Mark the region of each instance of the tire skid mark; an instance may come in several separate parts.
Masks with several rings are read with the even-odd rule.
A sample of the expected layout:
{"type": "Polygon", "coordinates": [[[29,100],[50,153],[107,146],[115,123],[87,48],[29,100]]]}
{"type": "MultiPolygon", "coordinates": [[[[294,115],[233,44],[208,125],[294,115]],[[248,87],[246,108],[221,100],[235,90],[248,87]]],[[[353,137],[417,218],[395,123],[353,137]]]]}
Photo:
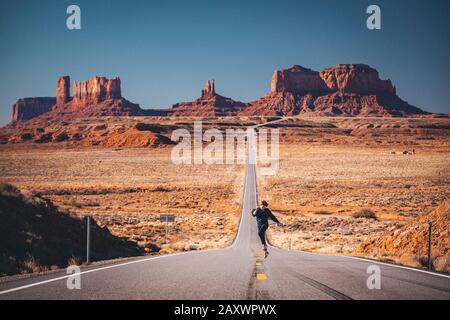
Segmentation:
{"type": "Polygon", "coordinates": [[[328,286],[313,279],[300,274],[297,272],[290,270],[286,268],[285,272],[302,281],[313,287],[330,296],[336,299],[337,300],[353,300],[352,298],[328,286]]]}

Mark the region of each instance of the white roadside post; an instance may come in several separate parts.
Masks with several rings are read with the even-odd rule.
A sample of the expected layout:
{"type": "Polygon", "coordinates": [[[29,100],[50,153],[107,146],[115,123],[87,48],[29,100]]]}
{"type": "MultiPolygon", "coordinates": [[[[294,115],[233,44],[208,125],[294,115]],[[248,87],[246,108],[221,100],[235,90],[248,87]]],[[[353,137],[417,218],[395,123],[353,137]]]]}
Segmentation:
{"type": "Polygon", "coordinates": [[[90,216],[87,216],[87,241],[86,258],[86,263],[89,264],[90,262],[90,216]]]}
{"type": "Polygon", "coordinates": [[[432,237],[432,220],[430,219],[428,223],[428,246],[427,250],[428,264],[428,271],[432,271],[432,259],[431,255],[432,237]]]}
{"type": "Polygon", "coordinates": [[[165,222],[166,224],[165,240],[165,244],[169,243],[168,242],[168,226],[169,222],[175,222],[175,215],[171,214],[161,214],[160,217],[160,222],[165,222]]]}

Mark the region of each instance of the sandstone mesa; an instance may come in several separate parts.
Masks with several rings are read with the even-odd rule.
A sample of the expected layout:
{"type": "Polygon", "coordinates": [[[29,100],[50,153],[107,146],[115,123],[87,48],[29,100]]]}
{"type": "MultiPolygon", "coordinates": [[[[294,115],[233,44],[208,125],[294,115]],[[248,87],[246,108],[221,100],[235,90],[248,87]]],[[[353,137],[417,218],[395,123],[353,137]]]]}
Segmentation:
{"type": "Polygon", "coordinates": [[[298,65],[283,70],[275,70],[271,82],[271,91],[256,101],[245,103],[217,94],[214,80],[208,80],[201,92],[201,96],[193,101],[176,103],[170,109],[143,109],[137,104],[131,102],[122,97],[120,78],[108,79],[104,77],[94,76],[90,80],[79,82],[75,81],[73,87],[73,96],[70,95],[70,76],[63,76],[58,79],[56,97],[21,98],[13,105],[12,122],[25,121],[38,117],[49,119],[60,119],[66,117],[127,116],[197,116],[201,117],[220,116],[287,116],[303,114],[309,114],[329,116],[402,116],[428,114],[426,112],[409,104],[397,96],[395,87],[390,80],[381,80],[377,70],[363,64],[340,64],[318,72],[298,65]]]}

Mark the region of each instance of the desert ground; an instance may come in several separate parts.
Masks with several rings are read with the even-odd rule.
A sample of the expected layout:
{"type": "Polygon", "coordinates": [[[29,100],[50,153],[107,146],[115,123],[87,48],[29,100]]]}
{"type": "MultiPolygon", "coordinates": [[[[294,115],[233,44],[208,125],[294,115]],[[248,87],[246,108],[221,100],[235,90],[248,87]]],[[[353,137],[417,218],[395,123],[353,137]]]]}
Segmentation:
{"type": "Polygon", "coordinates": [[[304,231],[293,236],[292,246],[310,250],[317,250],[325,252],[350,252],[356,243],[372,232],[395,226],[410,218],[414,218],[430,211],[448,196],[448,169],[450,162],[447,154],[418,154],[411,156],[400,154],[390,154],[384,150],[349,147],[310,147],[302,150],[298,147],[283,146],[279,175],[275,177],[265,176],[260,183],[261,196],[271,202],[275,211],[279,212],[292,228],[296,226],[304,231]],[[351,216],[364,209],[375,213],[377,219],[355,219],[351,216]],[[332,231],[340,229],[339,233],[332,235],[332,231]],[[312,241],[302,243],[306,238],[312,241]]]}
{"type": "MultiPolygon", "coordinates": [[[[76,119],[62,123],[38,123],[22,128],[5,128],[0,133],[3,143],[0,147],[0,180],[50,199],[63,210],[79,216],[91,215],[99,225],[107,227],[114,235],[134,241],[149,253],[162,254],[170,252],[224,247],[231,243],[236,233],[240,213],[244,165],[174,165],[170,157],[173,145],[169,141],[170,133],[177,128],[187,128],[192,131],[193,118],[179,118],[155,119],[143,117],[106,117],[102,119],[76,119]],[[159,214],[176,214],[176,222],[169,225],[169,235],[166,243],[166,225],[159,221],[159,214]]],[[[412,265],[419,266],[420,256],[404,258],[392,256],[385,251],[361,252],[360,247],[372,237],[403,227],[407,223],[430,213],[443,201],[449,198],[450,138],[450,121],[447,117],[411,118],[362,118],[293,117],[267,126],[280,129],[280,167],[278,173],[272,176],[258,175],[259,198],[268,200],[274,212],[286,224],[284,228],[271,227],[268,236],[273,244],[281,247],[315,252],[360,255],[412,265]]],[[[204,128],[242,128],[272,119],[256,118],[224,118],[204,119],[204,128]]]]}
{"type": "Polygon", "coordinates": [[[71,149],[40,146],[32,148],[23,146],[1,150],[0,155],[0,170],[3,181],[14,185],[21,189],[37,193],[51,200],[62,209],[80,216],[91,215],[100,226],[107,226],[113,235],[124,237],[136,242],[148,252],[167,253],[177,251],[224,247],[232,241],[235,235],[239,218],[243,176],[243,166],[231,166],[219,165],[203,166],[175,165],[171,161],[169,148],[155,149],[135,148],[131,149],[103,148],[71,149]],[[177,220],[167,226],[159,220],[160,214],[175,214],[177,220]],[[166,227],[168,227],[168,238],[166,243],[166,227]]]}
{"type": "Polygon", "coordinates": [[[276,246],[314,252],[369,256],[373,258],[418,266],[423,257],[397,257],[388,255],[382,247],[373,252],[361,252],[360,246],[371,237],[384,232],[399,229],[409,221],[428,214],[449,197],[450,143],[448,129],[449,120],[436,120],[431,124],[429,120],[409,119],[336,119],[325,121],[321,119],[294,119],[283,124],[283,136],[280,153],[280,170],[276,176],[259,176],[259,195],[270,202],[272,208],[286,225],[284,229],[272,228],[268,236],[276,246]],[[324,124],[337,126],[333,130],[324,128],[324,124]]]}

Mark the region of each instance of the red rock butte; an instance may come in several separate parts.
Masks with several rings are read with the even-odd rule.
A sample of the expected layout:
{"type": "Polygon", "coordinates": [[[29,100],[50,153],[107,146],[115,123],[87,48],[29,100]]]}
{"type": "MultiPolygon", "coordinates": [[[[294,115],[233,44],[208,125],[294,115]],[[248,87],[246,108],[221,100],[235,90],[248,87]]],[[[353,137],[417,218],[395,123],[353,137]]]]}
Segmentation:
{"type": "Polygon", "coordinates": [[[428,114],[426,112],[409,104],[397,96],[395,87],[389,79],[385,80],[380,79],[377,70],[363,64],[340,64],[318,72],[298,65],[273,72],[271,83],[271,91],[256,101],[246,103],[234,100],[217,94],[214,80],[208,80],[201,92],[201,96],[193,101],[176,103],[169,109],[141,109],[139,105],[122,98],[120,78],[109,79],[97,76],[82,82],[74,82],[73,96],[70,96],[70,76],[62,76],[58,80],[55,98],[49,97],[26,98],[20,99],[13,105],[12,122],[29,120],[37,117],[49,119],[80,116],[84,117],[101,116],[197,116],[201,117],[218,116],[285,116],[305,114],[332,116],[402,116],[428,114]]]}
{"type": "Polygon", "coordinates": [[[144,110],[140,108],[138,104],[134,104],[122,97],[121,90],[121,81],[119,77],[112,79],[108,79],[104,77],[94,76],[89,80],[80,82],[74,81],[74,93],[72,97],[70,95],[70,76],[62,76],[57,80],[56,98],[47,97],[29,98],[19,99],[13,107],[13,112],[12,121],[15,122],[23,120],[29,120],[36,117],[48,119],[71,117],[120,116],[128,116],[159,115],[159,110],[144,110]]]}
{"type": "Polygon", "coordinates": [[[73,97],[70,97],[70,76],[59,77],[56,93],[56,103],[48,113],[48,116],[63,116],[66,114],[83,116],[134,115],[142,115],[142,109],[136,104],[134,104],[123,98],[121,94],[121,83],[120,78],[108,79],[104,77],[94,76],[89,80],[80,82],[74,81],[73,97]]]}
{"type": "Polygon", "coordinates": [[[268,94],[256,101],[249,103],[240,115],[274,115],[283,116],[287,115],[310,114],[333,116],[403,116],[427,113],[420,109],[412,106],[398,97],[395,89],[390,80],[381,80],[377,71],[369,66],[361,64],[340,64],[319,72],[296,65],[288,69],[276,70],[272,77],[271,90],[268,94]]]}
{"type": "Polygon", "coordinates": [[[201,97],[191,102],[180,102],[172,106],[172,109],[167,110],[169,115],[178,116],[199,116],[203,117],[214,116],[232,116],[237,114],[241,110],[246,107],[246,104],[242,102],[233,100],[229,98],[222,96],[216,93],[214,80],[208,80],[201,92],[201,97]]]}

